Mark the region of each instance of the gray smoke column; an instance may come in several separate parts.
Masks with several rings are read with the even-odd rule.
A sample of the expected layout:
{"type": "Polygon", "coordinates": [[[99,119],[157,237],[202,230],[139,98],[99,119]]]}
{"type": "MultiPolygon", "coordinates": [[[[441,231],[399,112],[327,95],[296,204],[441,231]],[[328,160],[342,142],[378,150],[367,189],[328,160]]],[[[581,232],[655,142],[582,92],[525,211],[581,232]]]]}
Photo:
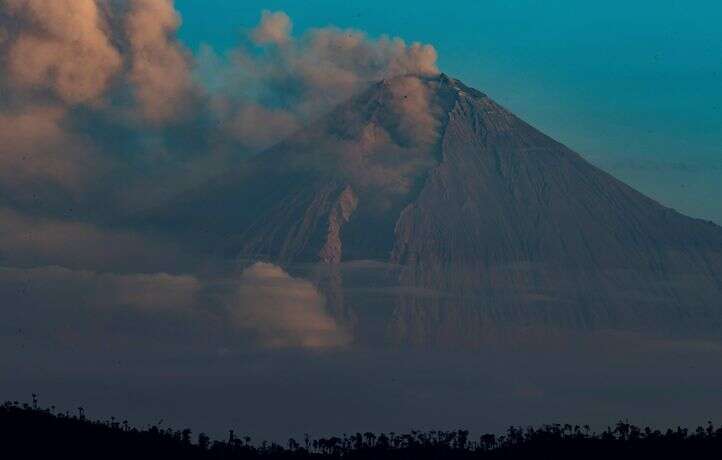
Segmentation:
{"type": "Polygon", "coordinates": [[[256,47],[240,47],[221,57],[206,49],[201,59],[201,74],[206,67],[206,74],[218,74],[218,67],[226,69],[220,81],[220,102],[216,105],[226,110],[220,118],[233,120],[227,127],[230,135],[250,148],[258,150],[269,146],[353,95],[372,82],[399,76],[428,76],[440,73],[436,65],[437,55],[433,46],[416,43],[409,44],[398,38],[381,37],[373,40],[361,31],[331,27],[313,29],[298,37],[292,36],[292,21],[285,13],[264,11],[258,26],[249,32],[250,41],[256,47]]]}
{"type": "MultiPolygon", "coordinates": [[[[3,171],[17,170],[20,174],[0,175],[0,189],[19,200],[30,195],[29,184],[51,198],[59,191],[80,200],[100,183],[106,195],[116,193],[104,177],[120,177],[141,189],[159,183],[170,192],[207,179],[239,155],[262,151],[310,122],[375,81],[402,75],[423,76],[438,74],[434,47],[390,37],[371,38],[361,31],[331,27],[313,29],[294,37],[292,20],[283,12],[263,11],[257,27],[247,31],[248,41],[222,56],[207,47],[194,57],[176,37],[182,21],[171,0],[131,0],[125,3],[96,0],[8,0],[0,4],[0,89],[5,96],[0,103],[3,141],[0,150],[3,171]],[[143,167],[145,179],[137,175],[138,161],[143,167]]],[[[421,124],[428,121],[423,107],[406,104],[421,124]]],[[[423,102],[423,93],[409,98],[409,102],[423,102]]]]}

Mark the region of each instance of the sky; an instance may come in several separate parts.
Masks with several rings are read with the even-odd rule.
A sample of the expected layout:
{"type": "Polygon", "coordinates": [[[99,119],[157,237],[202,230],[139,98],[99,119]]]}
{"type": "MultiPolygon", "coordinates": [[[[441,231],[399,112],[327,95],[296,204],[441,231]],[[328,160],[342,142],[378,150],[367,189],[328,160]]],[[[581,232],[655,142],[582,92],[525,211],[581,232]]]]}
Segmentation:
{"type": "Polygon", "coordinates": [[[440,70],[484,92],[539,129],[585,156],[591,161],[661,202],[689,215],[722,223],[722,34],[718,21],[722,13],[722,5],[713,1],[620,1],[598,2],[515,0],[460,0],[450,3],[431,1],[281,1],[179,0],[176,5],[184,17],[179,37],[195,50],[204,42],[219,51],[236,46],[257,22],[261,9],[285,11],[293,20],[294,32],[300,35],[305,29],[331,25],[362,30],[373,36],[390,35],[435,46],[440,70]]]}

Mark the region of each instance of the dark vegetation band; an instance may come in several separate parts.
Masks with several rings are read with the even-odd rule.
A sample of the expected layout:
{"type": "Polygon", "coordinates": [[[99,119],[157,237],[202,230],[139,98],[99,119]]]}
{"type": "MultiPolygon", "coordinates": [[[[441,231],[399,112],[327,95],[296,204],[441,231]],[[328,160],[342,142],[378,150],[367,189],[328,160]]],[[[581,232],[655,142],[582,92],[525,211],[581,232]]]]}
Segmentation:
{"type": "Polygon", "coordinates": [[[133,427],[126,421],[88,419],[82,407],[75,413],[57,412],[54,407],[40,408],[35,397],[32,403],[7,402],[0,406],[0,455],[4,458],[43,458],[62,456],[68,458],[105,458],[241,459],[252,458],[279,459],[318,459],[333,458],[366,459],[450,459],[583,458],[587,459],[632,458],[716,458],[722,451],[722,427],[717,428],[710,422],[691,431],[681,427],[663,430],[638,427],[623,420],[601,432],[592,431],[589,426],[553,424],[537,427],[510,427],[503,435],[487,434],[472,438],[467,430],[376,434],[370,432],[314,439],[305,436],[302,440],[289,439],[285,445],[267,442],[255,443],[247,436],[238,436],[231,430],[226,440],[213,440],[203,432],[195,436],[190,429],[177,430],[160,426],[162,422],[142,428],[133,427]]]}

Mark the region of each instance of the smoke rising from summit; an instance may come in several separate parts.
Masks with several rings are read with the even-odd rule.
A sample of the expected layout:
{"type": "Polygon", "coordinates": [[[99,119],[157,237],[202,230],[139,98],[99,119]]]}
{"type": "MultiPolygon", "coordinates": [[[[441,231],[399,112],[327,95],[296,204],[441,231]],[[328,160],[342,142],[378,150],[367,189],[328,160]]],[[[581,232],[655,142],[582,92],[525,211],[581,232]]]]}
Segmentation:
{"type": "MultiPolygon", "coordinates": [[[[434,47],[388,37],[372,38],[357,30],[323,27],[294,35],[292,20],[283,12],[262,11],[258,25],[247,31],[237,47],[222,55],[206,46],[195,56],[176,36],[182,20],[172,0],[132,0],[125,2],[106,0],[8,0],[0,3],[0,241],[0,265],[9,273],[22,273],[30,285],[42,284],[48,273],[60,273],[67,279],[83,279],[83,283],[69,284],[69,289],[100,280],[145,280],[141,283],[123,283],[124,298],[134,299],[133,286],[153,294],[142,301],[143,305],[157,301],[167,307],[178,287],[168,279],[195,280],[200,265],[197,249],[175,242],[173,234],[158,237],[130,222],[141,209],[153,209],[236,166],[243,157],[263,151],[306,125],[377,80],[404,75],[428,76],[438,73],[434,47]]],[[[302,323],[292,306],[253,316],[264,324],[285,324],[281,329],[265,327],[259,334],[267,344],[317,347],[346,340],[334,335],[332,322],[324,316],[320,297],[310,308],[321,326],[293,332],[302,323]],[[279,331],[293,340],[268,339],[279,331]]],[[[399,109],[417,117],[424,94],[399,104],[399,109]]],[[[73,295],[63,295],[57,302],[72,304],[73,295]]],[[[188,292],[198,290],[195,283],[186,283],[188,292]]],[[[250,296],[243,294],[234,303],[247,302],[250,296]]],[[[183,304],[202,308],[194,299],[183,304]]],[[[108,299],[100,294],[92,299],[108,299]]]]}
{"type": "Polygon", "coordinates": [[[133,193],[117,191],[120,186],[108,186],[107,178],[121,176],[140,190],[160,181],[165,196],[208,178],[237,158],[269,147],[372,82],[400,75],[430,75],[438,72],[434,47],[387,37],[370,38],[360,31],[328,27],[309,30],[296,38],[291,20],[284,12],[263,11],[258,27],[247,31],[249,40],[222,56],[206,46],[196,57],[176,38],[181,19],[172,0],[133,0],[127,3],[92,0],[46,2],[38,0],[9,0],[0,7],[0,64],[2,68],[0,112],[9,141],[0,146],[3,164],[22,173],[0,181],[0,189],[20,200],[27,197],[28,186],[40,189],[50,198],[58,191],[80,201],[83,193],[102,193],[111,197],[105,201],[122,201],[133,193]],[[26,142],[42,137],[44,142],[26,142]]]}

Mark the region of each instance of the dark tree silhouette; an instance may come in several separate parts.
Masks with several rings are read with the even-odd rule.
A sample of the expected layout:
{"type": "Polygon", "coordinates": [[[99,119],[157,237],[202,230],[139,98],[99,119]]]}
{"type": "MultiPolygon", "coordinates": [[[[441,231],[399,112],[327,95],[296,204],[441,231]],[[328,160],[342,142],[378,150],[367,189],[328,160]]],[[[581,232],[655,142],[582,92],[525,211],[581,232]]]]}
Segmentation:
{"type": "Polygon", "coordinates": [[[555,424],[538,427],[509,427],[503,435],[486,434],[472,440],[467,430],[376,434],[370,432],[311,440],[307,434],[302,444],[290,438],[286,447],[273,443],[251,444],[250,437],[239,437],[231,430],[226,441],[214,440],[200,432],[194,444],[191,429],[177,430],[160,427],[160,423],[143,429],[134,428],[126,420],[119,424],[114,417],[104,421],[88,419],[82,407],[73,415],[39,407],[35,393],[31,405],[8,401],[0,406],[0,458],[14,459],[60,457],[79,459],[147,459],[286,459],[415,460],[438,459],[528,459],[535,458],[574,459],[719,458],[722,453],[722,428],[717,428],[710,422],[691,431],[681,427],[664,431],[638,427],[624,420],[598,434],[588,427],[555,424]]]}

